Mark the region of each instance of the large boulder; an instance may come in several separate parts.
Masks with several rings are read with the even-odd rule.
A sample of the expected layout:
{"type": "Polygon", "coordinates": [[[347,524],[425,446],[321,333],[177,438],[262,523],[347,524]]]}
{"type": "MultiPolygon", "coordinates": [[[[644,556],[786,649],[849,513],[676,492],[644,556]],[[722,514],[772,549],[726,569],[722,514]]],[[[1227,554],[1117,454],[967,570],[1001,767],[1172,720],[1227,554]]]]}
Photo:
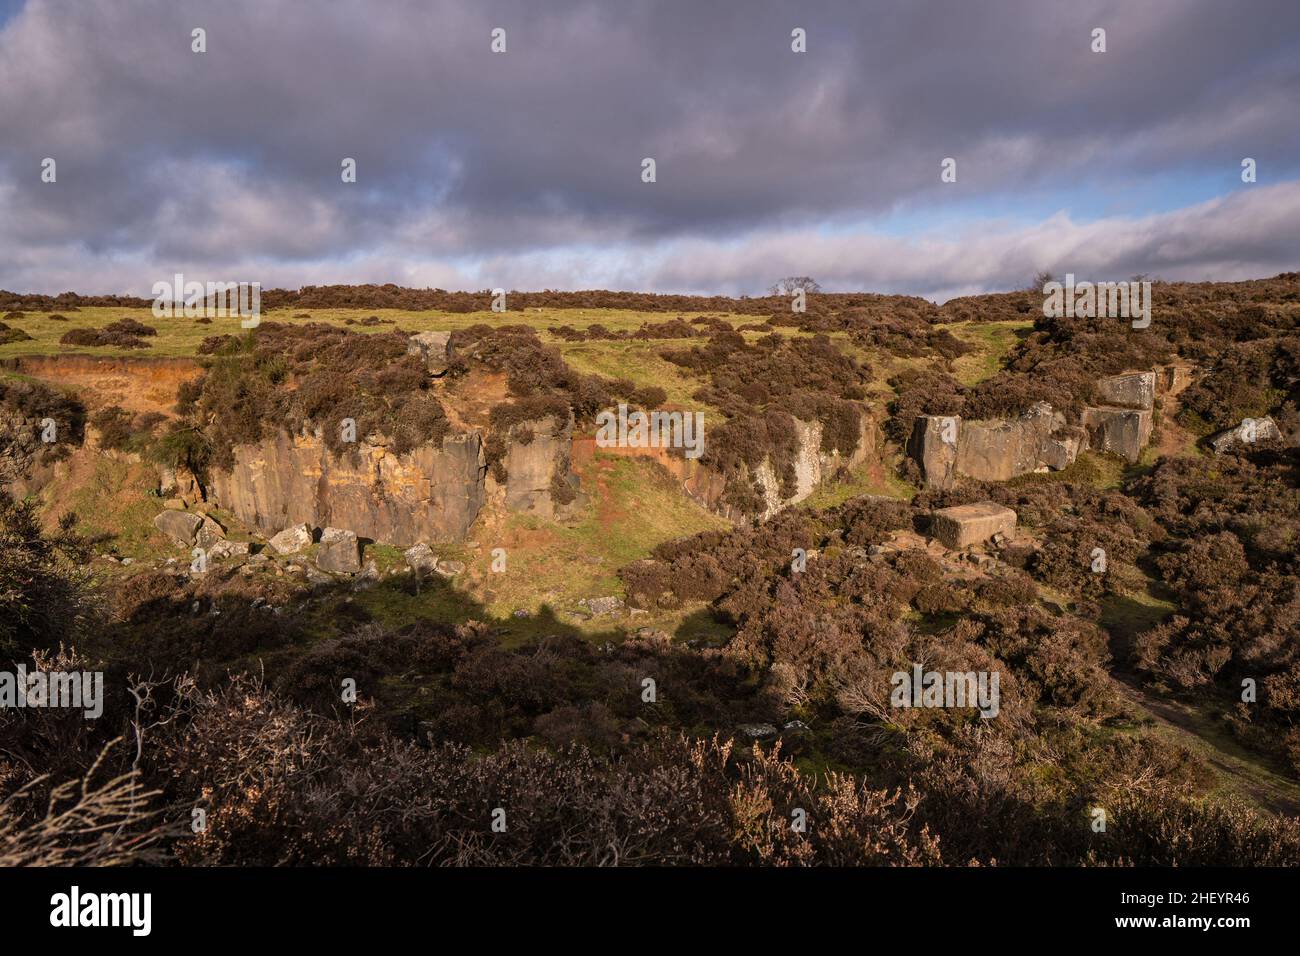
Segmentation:
{"type": "Polygon", "coordinates": [[[317,566],[324,571],[353,574],[361,571],[360,550],[357,535],[349,530],[334,528],[325,528],[322,532],[316,559],[317,566]]]}
{"type": "Polygon", "coordinates": [[[1274,420],[1269,415],[1261,418],[1246,418],[1238,425],[1215,434],[1209,440],[1210,447],[1218,455],[1240,445],[1251,445],[1255,443],[1281,439],[1281,432],[1274,420]]]}
{"type": "Polygon", "coordinates": [[[1074,462],[1080,452],[1088,447],[1087,431],[1081,427],[1065,426],[1045,439],[1040,450],[1039,459],[1042,467],[1052,470],[1062,470],[1074,462]]]}
{"type": "Polygon", "coordinates": [[[1048,403],[1039,402],[1015,420],[963,421],[959,436],[956,469],[961,474],[978,480],[999,481],[1037,470],[1040,466],[1043,445],[1051,436],[1055,427],[1063,422],[1048,403]]]}
{"type": "Polygon", "coordinates": [[[438,563],[437,556],[426,543],[418,543],[405,551],[404,556],[409,567],[418,575],[425,576],[435,571],[438,563]]]}
{"type": "Polygon", "coordinates": [[[171,510],[165,510],[156,516],[153,523],[157,529],[181,546],[188,548],[195,544],[197,534],[203,525],[204,518],[194,513],[171,510]]]}
{"type": "Polygon", "coordinates": [[[202,514],[201,523],[195,534],[195,542],[198,546],[209,549],[226,539],[226,530],[218,521],[208,514],[202,514]]]}
{"type": "Polygon", "coordinates": [[[908,444],[908,453],[919,465],[927,486],[942,489],[950,488],[956,480],[957,444],[962,422],[958,416],[917,416],[908,444]]]}
{"type": "Polygon", "coordinates": [[[1100,379],[1097,384],[1097,393],[1104,405],[1124,408],[1149,410],[1154,407],[1157,379],[1155,371],[1125,373],[1100,379]]]}
{"type": "Polygon", "coordinates": [[[311,545],[313,538],[312,528],[308,524],[302,523],[285,528],[269,539],[270,546],[278,553],[284,555],[299,553],[311,545]]]}
{"type": "Polygon", "coordinates": [[[908,443],[908,452],[920,465],[927,487],[946,489],[951,487],[958,476],[988,481],[1001,481],[1034,471],[1064,468],[1073,462],[1078,452],[1087,445],[1083,430],[1066,426],[1064,417],[1045,402],[1038,402],[1014,420],[964,420],[955,416],[918,416],[908,443]]]}
{"type": "Polygon", "coordinates": [[[411,336],[408,342],[408,354],[416,354],[421,356],[431,374],[440,375],[446,372],[451,361],[450,332],[438,331],[424,331],[411,336]]]}
{"type": "Polygon", "coordinates": [[[1015,511],[990,501],[985,501],[971,504],[940,509],[933,512],[931,529],[933,536],[950,549],[957,549],[984,542],[1000,533],[1008,537],[1014,534],[1017,516],[1015,511]]]}
{"type": "Polygon", "coordinates": [[[1131,409],[1105,406],[1084,408],[1082,422],[1087,431],[1090,445],[1095,450],[1115,453],[1132,462],[1136,462],[1150,440],[1152,431],[1152,412],[1144,409],[1131,409]]]}

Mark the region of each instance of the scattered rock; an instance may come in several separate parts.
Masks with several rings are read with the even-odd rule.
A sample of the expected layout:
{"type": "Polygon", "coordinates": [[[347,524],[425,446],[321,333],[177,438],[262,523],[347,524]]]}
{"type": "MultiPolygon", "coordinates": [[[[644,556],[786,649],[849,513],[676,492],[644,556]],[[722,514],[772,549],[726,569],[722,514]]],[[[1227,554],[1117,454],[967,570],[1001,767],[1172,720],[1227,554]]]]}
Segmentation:
{"type": "Polygon", "coordinates": [[[203,523],[203,517],[187,512],[169,510],[163,512],[156,516],[153,523],[156,528],[178,544],[187,548],[193,546],[198,532],[203,523]]]}
{"type": "Polygon", "coordinates": [[[408,354],[421,355],[430,374],[441,375],[447,371],[452,355],[450,344],[451,332],[441,331],[424,331],[411,336],[408,342],[408,354]]]}
{"type": "Polygon", "coordinates": [[[755,740],[763,739],[772,737],[777,734],[777,730],[775,726],[765,723],[746,723],[738,725],[737,729],[743,734],[755,740]]]}
{"type": "Polygon", "coordinates": [[[226,540],[221,540],[207,548],[208,557],[215,560],[248,557],[251,549],[248,542],[234,542],[226,540]]]}
{"type": "Polygon", "coordinates": [[[371,588],[380,581],[381,577],[379,570],[375,561],[372,559],[367,561],[355,580],[354,587],[355,590],[363,590],[371,588]]]}
{"type": "Polygon", "coordinates": [[[404,557],[409,567],[418,575],[425,576],[436,570],[438,563],[438,559],[430,547],[423,543],[419,543],[404,551],[404,557]]]}
{"type": "Polygon", "coordinates": [[[624,607],[624,601],[616,595],[598,598],[582,599],[577,604],[586,608],[594,616],[600,616],[616,612],[624,607]]]}
{"type": "Polygon", "coordinates": [[[280,554],[288,554],[299,553],[311,545],[313,536],[311,527],[304,523],[286,528],[274,535],[268,543],[280,554]]]}
{"type": "Polygon", "coordinates": [[[201,519],[201,523],[195,535],[195,542],[200,546],[209,550],[225,539],[225,530],[223,526],[209,515],[204,514],[201,519]]]}
{"type": "Polygon", "coordinates": [[[320,569],[328,572],[353,574],[361,571],[360,551],[357,535],[349,530],[334,528],[325,528],[322,532],[316,562],[320,569]]]}
{"type": "Polygon", "coordinates": [[[1280,439],[1281,433],[1274,420],[1268,416],[1260,418],[1246,418],[1237,426],[1217,433],[1209,439],[1209,444],[1215,454],[1221,454],[1240,445],[1249,445],[1261,442],[1280,439]]]}
{"type": "Polygon", "coordinates": [[[436,561],[435,571],[440,575],[447,578],[453,577],[464,572],[466,568],[464,562],[446,559],[436,561]]]}

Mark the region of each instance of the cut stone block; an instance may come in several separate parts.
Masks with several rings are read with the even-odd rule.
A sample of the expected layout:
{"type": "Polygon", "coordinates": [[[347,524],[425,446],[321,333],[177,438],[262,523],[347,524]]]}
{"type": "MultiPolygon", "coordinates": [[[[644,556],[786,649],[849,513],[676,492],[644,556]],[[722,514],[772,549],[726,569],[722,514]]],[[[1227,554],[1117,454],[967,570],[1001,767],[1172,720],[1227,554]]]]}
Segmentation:
{"type": "Polygon", "coordinates": [[[1014,534],[1017,518],[1016,511],[989,501],[940,509],[933,513],[931,530],[934,537],[949,549],[958,549],[989,540],[996,534],[1001,533],[1009,537],[1014,534]]]}
{"type": "Polygon", "coordinates": [[[361,570],[360,553],[357,535],[352,531],[334,528],[325,528],[322,532],[316,562],[321,570],[337,573],[356,573],[361,570]]]}
{"type": "Polygon", "coordinates": [[[1152,371],[1119,374],[1103,378],[1097,382],[1097,393],[1106,405],[1134,409],[1152,409],[1154,405],[1156,386],[1156,373],[1152,371]]]}
{"type": "Polygon", "coordinates": [[[427,370],[432,374],[439,375],[447,371],[451,358],[450,339],[451,332],[441,331],[424,331],[411,336],[408,342],[408,354],[420,355],[425,362],[427,370]]]}
{"type": "Polygon", "coordinates": [[[951,487],[956,477],[957,444],[962,422],[959,416],[917,416],[908,444],[908,453],[920,466],[926,484],[930,487],[944,489],[951,487]]]}
{"type": "Polygon", "coordinates": [[[1088,433],[1090,447],[1096,450],[1113,452],[1131,461],[1137,461],[1143,449],[1150,441],[1152,430],[1152,414],[1150,410],[1110,407],[1090,407],[1083,410],[1083,424],[1088,433]]]}
{"type": "Polygon", "coordinates": [[[270,546],[279,554],[289,554],[301,552],[311,545],[313,538],[311,527],[304,523],[283,529],[272,537],[269,542],[270,546]]]}

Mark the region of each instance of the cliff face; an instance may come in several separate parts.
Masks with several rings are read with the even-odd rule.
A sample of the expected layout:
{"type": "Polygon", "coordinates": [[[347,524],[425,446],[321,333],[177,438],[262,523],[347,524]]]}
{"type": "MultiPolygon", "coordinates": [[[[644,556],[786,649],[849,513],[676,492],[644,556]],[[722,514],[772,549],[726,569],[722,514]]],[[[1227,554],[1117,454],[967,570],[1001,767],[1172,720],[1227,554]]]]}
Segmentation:
{"type": "Polygon", "coordinates": [[[52,475],[51,448],[40,441],[42,427],[40,419],[25,417],[16,412],[0,409],[0,488],[19,498],[38,492],[52,475]]]}
{"type": "Polygon", "coordinates": [[[335,459],[316,435],[279,436],[256,445],[236,446],[233,470],[212,474],[210,495],[246,523],[270,535],[296,523],[344,528],[375,541],[405,547],[419,542],[462,540],[484,504],[486,467],[480,434],[473,432],[445,437],[441,449],[426,445],[398,457],[381,444],[359,443],[355,454],[335,459]]]}
{"type": "MultiPolygon", "coordinates": [[[[857,447],[851,455],[837,451],[825,452],[821,450],[823,427],[820,422],[795,421],[799,440],[799,448],[795,459],[796,493],[788,498],[782,498],[779,478],[772,464],[765,460],[756,470],[755,478],[764,495],[764,510],[760,517],[767,518],[783,508],[804,500],[822,483],[833,478],[842,470],[858,467],[876,454],[878,439],[876,423],[865,413],[860,418],[860,432],[857,447]]],[[[682,483],[684,490],[705,507],[735,521],[746,517],[725,506],[722,499],[727,488],[727,478],[703,464],[703,459],[687,459],[666,449],[646,447],[619,447],[597,448],[594,437],[576,437],[573,442],[572,456],[575,461],[586,462],[597,452],[625,457],[649,458],[657,462],[682,483]]]]}

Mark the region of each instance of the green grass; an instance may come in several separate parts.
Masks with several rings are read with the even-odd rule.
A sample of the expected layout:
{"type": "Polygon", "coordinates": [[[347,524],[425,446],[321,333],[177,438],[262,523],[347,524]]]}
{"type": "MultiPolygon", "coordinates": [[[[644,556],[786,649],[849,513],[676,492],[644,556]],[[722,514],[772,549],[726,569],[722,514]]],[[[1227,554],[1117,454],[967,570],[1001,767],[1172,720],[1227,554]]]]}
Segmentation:
{"type": "Polygon", "coordinates": [[[152,468],[105,456],[97,456],[87,479],[75,484],[57,480],[43,491],[45,513],[51,521],[68,512],[76,514],[78,532],[97,541],[96,549],[135,559],[148,559],[169,550],[169,541],[153,526],[153,520],[162,509],[162,501],[153,494],[157,479],[152,468]]]}
{"type": "MultiPolygon", "coordinates": [[[[7,320],[6,324],[25,331],[33,340],[0,345],[0,358],[28,355],[53,355],[74,354],[141,357],[193,357],[204,338],[214,335],[242,333],[238,318],[214,318],[209,325],[188,317],[154,318],[150,309],[87,307],[77,311],[63,313],[69,321],[50,321],[48,313],[28,312],[20,319],[7,320]],[[138,349],[60,345],[60,337],[75,328],[102,328],[122,318],[131,318],[156,329],[158,334],[147,339],[151,347],[138,349]]],[[[646,323],[658,323],[677,317],[673,314],[606,309],[530,309],[526,311],[451,313],[432,310],[414,311],[387,309],[284,309],[263,311],[262,320],[302,324],[311,320],[344,327],[348,318],[359,320],[371,315],[397,323],[372,326],[352,325],[347,327],[361,333],[387,332],[397,328],[405,331],[454,330],[480,324],[495,326],[525,324],[535,327],[544,341],[555,344],[580,345],[584,343],[566,343],[544,331],[551,326],[569,325],[581,329],[596,323],[617,331],[633,331],[646,323]],[[309,314],[311,319],[293,318],[298,314],[309,314]]],[[[666,342],[627,343],[603,342],[600,347],[629,344],[638,346],[651,356],[666,342]]],[[[737,324],[756,321],[759,317],[709,313],[737,324]]]]}
{"type": "Polygon", "coordinates": [[[887,460],[883,464],[883,475],[873,474],[870,468],[859,468],[844,478],[823,482],[799,505],[818,511],[830,509],[856,497],[874,495],[909,500],[918,493],[918,489],[894,475],[896,462],[887,460]]]}
{"type": "MultiPolygon", "coordinates": [[[[583,618],[578,600],[624,593],[616,571],[624,565],[647,556],[657,544],[675,537],[731,527],[725,520],[707,512],[684,495],[675,481],[647,462],[599,454],[584,471],[584,488],[592,499],[574,522],[563,523],[526,515],[510,515],[499,532],[476,528],[477,548],[468,544],[438,549],[440,555],[466,562],[466,572],[449,583],[433,580],[415,596],[387,584],[357,595],[355,600],[385,625],[395,626],[421,617],[453,623],[473,618],[497,621],[509,632],[503,636],[508,645],[565,629],[598,638],[627,627],[653,626],[675,631],[686,625],[687,636],[707,638],[724,636],[725,629],[710,620],[690,618],[694,608],[626,617],[583,618]],[[493,548],[506,547],[506,571],[492,572],[493,548]],[[514,618],[514,611],[529,611],[528,618],[514,618]]],[[[376,547],[366,549],[383,571],[385,561],[398,559],[376,547]]]]}
{"type": "Polygon", "coordinates": [[[711,412],[715,410],[694,400],[691,395],[701,387],[702,382],[677,366],[660,358],[660,352],[669,347],[681,347],[690,344],[692,339],[643,341],[603,341],[579,343],[556,343],[567,363],[577,371],[617,379],[627,379],[641,386],[657,386],[666,390],[668,404],[711,412]]]}
{"type": "Polygon", "coordinates": [[[958,357],[953,363],[953,375],[962,384],[968,386],[977,384],[993,376],[1000,370],[1005,359],[1019,342],[1020,334],[1033,328],[1033,321],[1014,320],[998,322],[971,322],[957,323],[947,326],[954,336],[976,347],[977,351],[958,357]]]}

